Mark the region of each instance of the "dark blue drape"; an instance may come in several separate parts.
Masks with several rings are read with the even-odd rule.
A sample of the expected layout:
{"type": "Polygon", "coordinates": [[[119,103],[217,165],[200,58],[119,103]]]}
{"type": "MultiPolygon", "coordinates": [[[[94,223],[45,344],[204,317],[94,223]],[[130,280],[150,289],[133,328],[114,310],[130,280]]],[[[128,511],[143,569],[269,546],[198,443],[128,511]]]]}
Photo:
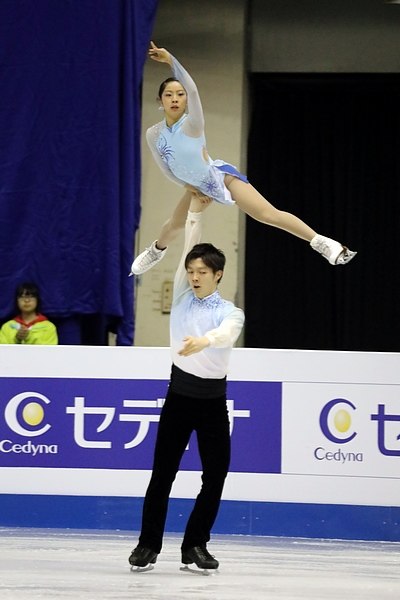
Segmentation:
{"type": "Polygon", "coordinates": [[[42,294],[44,313],[59,323],[60,343],[81,343],[81,323],[87,315],[101,332],[100,339],[111,323],[118,333],[117,344],[130,345],[133,340],[133,278],[128,278],[134,243],[134,235],[140,216],[140,87],[144,63],[158,0],[1,0],[0,5],[0,271],[0,320],[13,312],[15,287],[23,281],[32,280],[38,284],[42,294]]]}

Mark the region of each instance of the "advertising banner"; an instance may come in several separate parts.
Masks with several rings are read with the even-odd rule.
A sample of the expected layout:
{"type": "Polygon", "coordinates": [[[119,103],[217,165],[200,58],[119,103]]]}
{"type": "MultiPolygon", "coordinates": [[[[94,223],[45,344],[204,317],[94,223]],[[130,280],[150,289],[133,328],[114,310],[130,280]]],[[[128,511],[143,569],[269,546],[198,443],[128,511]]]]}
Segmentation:
{"type": "Polygon", "coordinates": [[[400,386],[392,385],[374,385],[327,383],[285,383],[283,387],[283,414],[282,423],[283,457],[282,472],[294,474],[307,474],[358,477],[400,478],[400,386]]]}
{"type": "MultiPolygon", "coordinates": [[[[231,430],[232,456],[223,498],[232,501],[381,506],[400,506],[400,355],[392,353],[362,353],[251,349],[234,349],[228,379],[228,406],[231,430]]],[[[169,348],[66,347],[0,346],[0,494],[42,494],[111,497],[143,497],[150,477],[157,426],[166,394],[171,365],[169,348]]],[[[201,472],[196,439],[192,436],[171,493],[173,498],[194,498],[199,491],[201,472]]]]}
{"type": "MultiPolygon", "coordinates": [[[[167,389],[167,380],[50,378],[2,378],[0,394],[1,411],[0,418],[0,467],[22,467],[151,470],[157,425],[167,389]]],[[[281,384],[272,382],[235,382],[228,384],[228,407],[232,440],[231,472],[279,473],[281,468],[281,384]]],[[[181,470],[192,471],[201,470],[195,439],[191,439],[181,464],[181,470]]]]}

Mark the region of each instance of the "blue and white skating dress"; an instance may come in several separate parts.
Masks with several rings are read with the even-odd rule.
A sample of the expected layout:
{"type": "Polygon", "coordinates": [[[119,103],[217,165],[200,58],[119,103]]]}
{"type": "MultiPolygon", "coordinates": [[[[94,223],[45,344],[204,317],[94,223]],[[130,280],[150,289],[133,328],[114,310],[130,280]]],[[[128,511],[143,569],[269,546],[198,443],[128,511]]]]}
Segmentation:
{"type": "Polygon", "coordinates": [[[235,203],[224,183],[225,173],[234,176],[248,183],[247,177],[239,172],[234,166],[221,160],[213,160],[208,156],[204,131],[204,119],[202,107],[196,84],[188,73],[178,61],[171,55],[173,64],[172,68],[174,77],[180,81],[187,94],[187,112],[175,123],[170,128],[166,123],[165,119],[148,129],[146,133],[146,138],[151,151],[156,162],[167,177],[179,185],[190,184],[219,203],[231,205],[235,203]]]}

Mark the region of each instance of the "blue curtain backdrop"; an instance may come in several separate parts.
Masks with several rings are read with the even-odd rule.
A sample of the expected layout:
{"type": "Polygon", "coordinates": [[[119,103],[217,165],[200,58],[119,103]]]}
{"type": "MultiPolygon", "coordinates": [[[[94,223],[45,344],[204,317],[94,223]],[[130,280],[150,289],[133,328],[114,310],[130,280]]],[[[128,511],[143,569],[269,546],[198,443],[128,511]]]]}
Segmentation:
{"type": "Polygon", "coordinates": [[[133,278],[128,278],[134,245],[134,235],[140,218],[140,91],[143,68],[158,0],[0,0],[0,233],[0,320],[14,313],[14,292],[17,285],[26,280],[37,282],[42,293],[43,312],[58,324],[61,343],[93,343],[106,343],[106,331],[112,327],[117,333],[117,344],[130,345],[133,341],[133,278]]]}

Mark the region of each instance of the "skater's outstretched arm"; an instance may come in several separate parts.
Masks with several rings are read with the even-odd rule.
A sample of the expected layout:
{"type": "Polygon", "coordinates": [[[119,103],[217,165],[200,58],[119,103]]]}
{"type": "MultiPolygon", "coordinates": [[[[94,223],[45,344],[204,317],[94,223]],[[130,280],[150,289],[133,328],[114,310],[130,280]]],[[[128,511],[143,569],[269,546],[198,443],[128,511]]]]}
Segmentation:
{"type": "MultiPolygon", "coordinates": [[[[179,263],[174,280],[174,298],[178,297],[190,287],[187,280],[187,273],[185,265],[185,260],[188,253],[194,245],[200,243],[202,230],[201,221],[202,213],[207,207],[211,203],[210,199],[198,194],[194,194],[188,191],[189,196],[189,203],[185,217],[185,236],[184,245],[179,263]]],[[[184,198],[187,198],[186,193],[184,198]]]]}
{"type": "Polygon", "coordinates": [[[174,76],[182,85],[186,92],[187,96],[186,112],[188,113],[188,117],[183,125],[183,130],[188,136],[197,137],[203,133],[204,129],[204,116],[201,102],[197,87],[193,79],[186,70],[173,55],[164,48],[158,48],[152,41],[149,51],[150,59],[160,62],[167,63],[171,68],[174,76]]]}
{"type": "Polygon", "coordinates": [[[187,215],[192,198],[194,197],[198,199],[199,203],[205,207],[212,201],[212,200],[191,186],[186,186],[186,191],[176,207],[172,215],[163,225],[156,242],[157,249],[164,250],[178,235],[183,229],[185,225],[187,215]]]}

